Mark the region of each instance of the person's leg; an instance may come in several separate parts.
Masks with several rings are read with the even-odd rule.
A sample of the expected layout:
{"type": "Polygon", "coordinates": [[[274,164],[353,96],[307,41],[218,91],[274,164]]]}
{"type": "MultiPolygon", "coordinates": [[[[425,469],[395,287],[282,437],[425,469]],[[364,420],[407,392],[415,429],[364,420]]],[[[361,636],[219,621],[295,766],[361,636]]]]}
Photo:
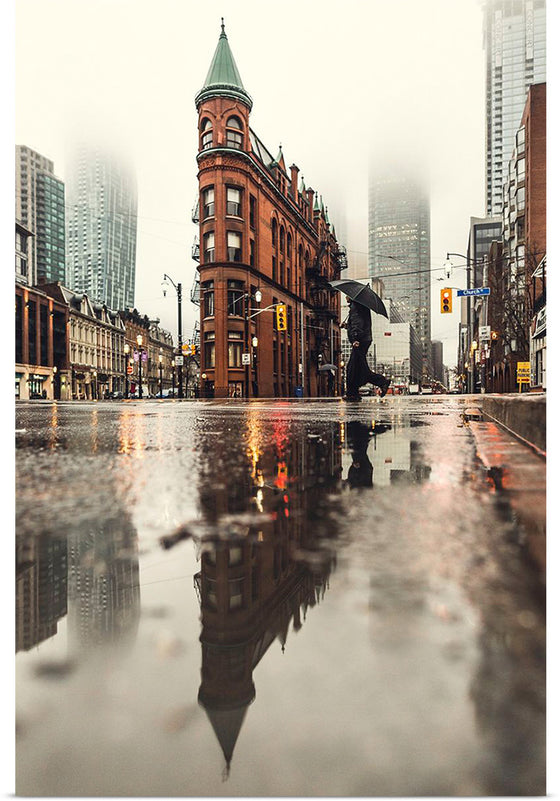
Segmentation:
{"type": "Polygon", "coordinates": [[[357,349],[353,348],[348,362],[346,376],[346,399],[356,399],[360,398],[358,390],[359,388],[359,380],[358,357],[357,349]]]}

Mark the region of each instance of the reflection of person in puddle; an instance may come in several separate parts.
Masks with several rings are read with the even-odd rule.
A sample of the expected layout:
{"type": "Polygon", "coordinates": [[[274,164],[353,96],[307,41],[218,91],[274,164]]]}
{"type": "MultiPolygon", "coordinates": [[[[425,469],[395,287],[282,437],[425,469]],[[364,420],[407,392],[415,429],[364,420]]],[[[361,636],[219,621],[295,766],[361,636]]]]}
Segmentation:
{"type": "Polygon", "coordinates": [[[352,463],[349,469],[347,478],[348,484],[352,487],[369,487],[373,486],[373,467],[367,454],[369,442],[372,432],[370,428],[363,423],[356,421],[350,421],[347,425],[347,438],[348,444],[352,452],[352,463]]]}

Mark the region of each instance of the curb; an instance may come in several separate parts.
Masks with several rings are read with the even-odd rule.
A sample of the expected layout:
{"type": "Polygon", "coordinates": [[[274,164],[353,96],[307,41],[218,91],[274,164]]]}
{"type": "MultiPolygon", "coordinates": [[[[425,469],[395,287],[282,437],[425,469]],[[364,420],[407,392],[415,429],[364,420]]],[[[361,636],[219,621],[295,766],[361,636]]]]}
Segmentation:
{"type": "Polygon", "coordinates": [[[521,396],[483,395],[477,398],[477,403],[482,409],[484,416],[497,423],[531,447],[541,456],[546,458],[546,396],[542,395],[533,396],[529,395],[521,396]]]}

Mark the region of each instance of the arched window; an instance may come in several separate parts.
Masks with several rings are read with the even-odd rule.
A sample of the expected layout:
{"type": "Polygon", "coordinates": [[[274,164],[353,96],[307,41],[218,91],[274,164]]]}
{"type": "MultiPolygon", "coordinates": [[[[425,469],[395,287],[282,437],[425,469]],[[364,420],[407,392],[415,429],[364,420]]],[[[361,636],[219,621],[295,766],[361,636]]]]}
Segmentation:
{"type": "Polygon", "coordinates": [[[239,118],[235,116],[228,117],[226,124],[226,146],[238,149],[242,149],[243,145],[243,128],[239,118]]]}
{"type": "Polygon", "coordinates": [[[283,226],[281,226],[280,229],[280,252],[284,254],[285,240],[285,230],[283,226]]]}
{"type": "Polygon", "coordinates": [[[272,246],[275,247],[277,246],[277,222],[275,218],[273,218],[272,223],[272,246]]]}
{"type": "Polygon", "coordinates": [[[200,129],[201,131],[201,151],[212,147],[213,141],[213,134],[212,123],[210,119],[204,118],[201,123],[200,129]]]}
{"type": "Polygon", "coordinates": [[[287,237],[287,257],[289,261],[291,261],[292,253],[292,238],[291,233],[288,232],[287,237]]]}

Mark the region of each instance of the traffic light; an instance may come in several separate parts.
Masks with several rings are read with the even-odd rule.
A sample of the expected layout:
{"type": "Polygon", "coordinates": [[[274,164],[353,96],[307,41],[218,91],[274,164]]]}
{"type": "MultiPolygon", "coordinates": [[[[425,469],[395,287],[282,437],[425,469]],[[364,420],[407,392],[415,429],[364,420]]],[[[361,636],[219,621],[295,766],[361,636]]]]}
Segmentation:
{"type": "Polygon", "coordinates": [[[276,326],[278,331],[285,331],[287,328],[287,319],[286,304],[278,304],[276,307],[276,326]]]}
{"type": "Polygon", "coordinates": [[[196,353],[196,346],[195,344],[191,344],[190,347],[190,352],[193,357],[196,353]]]}
{"type": "Polygon", "coordinates": [[[491,339],[493,340],[497,340],[499,335],[497,331],[491,331],[491,339]]]}
{"type": "Polygon", "coordinates": [[[440,303],[441,313],[452,313],[452,290],[449,288],[445,288],[440,291],[440,303]]]}

